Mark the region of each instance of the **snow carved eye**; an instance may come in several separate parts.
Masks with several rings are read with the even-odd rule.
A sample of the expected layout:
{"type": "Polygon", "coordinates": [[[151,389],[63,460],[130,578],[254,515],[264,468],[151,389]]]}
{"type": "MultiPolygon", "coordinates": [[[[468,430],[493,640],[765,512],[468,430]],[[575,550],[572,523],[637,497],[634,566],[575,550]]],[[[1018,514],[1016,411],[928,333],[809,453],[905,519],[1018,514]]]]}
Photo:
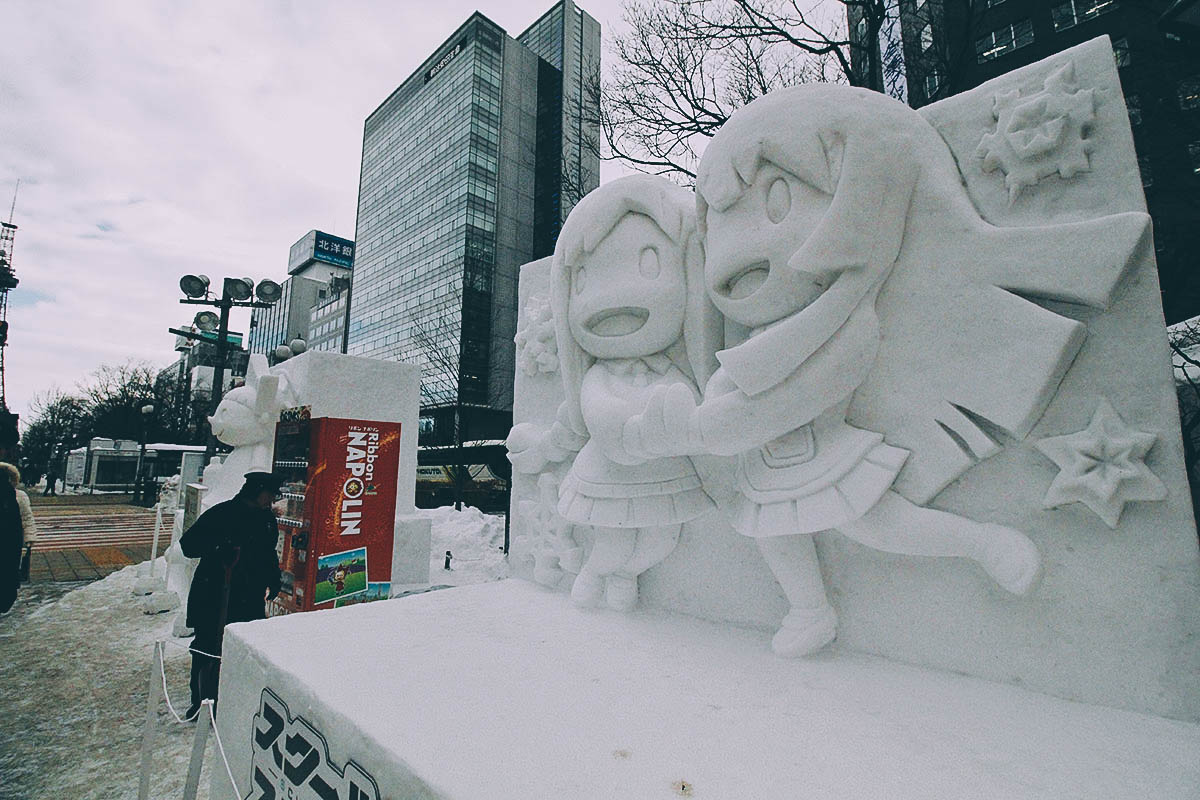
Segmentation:
{"type": "Polygon", "coordinates": [[[580,267],[577,272],[573,281],[575,293],[577,294],[581,294],[585,288],[586,278],[585,268],[580,267]]]}
{"type": "Polygon", "coordinates": [[[647,246],[642,249],[639,257],[639,272],[644,278],[652,280],[659,276],[661,269],[658,253],[655,247],[651,246],[647,246]]]}
{"type": "Polygon", "coordinates": [[[777,178],[769,185],[766,201],[766,213],[771,222],[778,224],[788,215],[791,205],[790,189],[786,180],[782,178],[777,178]]]}

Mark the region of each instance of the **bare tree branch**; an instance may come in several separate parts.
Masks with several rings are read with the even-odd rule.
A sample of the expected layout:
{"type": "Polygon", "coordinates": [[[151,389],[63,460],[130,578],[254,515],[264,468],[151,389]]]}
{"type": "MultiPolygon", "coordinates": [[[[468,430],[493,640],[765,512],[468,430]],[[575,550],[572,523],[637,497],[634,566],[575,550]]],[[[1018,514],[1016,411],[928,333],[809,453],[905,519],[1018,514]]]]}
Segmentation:
{"type": "Polygon", "coordinates": [[[974,57],[975,30],[981,4],[966,0],[928,0],[918,6],[896,0],[839,0],[835,2],[802,2],[798,0],[627,0],[624,6],[625,30],[613,39],[610,50],[615,57],[603,81],[595,69],[587,80],[588,97],[600,110],[587,148],[602,159],[619,161],[636,170],[664,175],[686,185],[694,181],[696,165],[706,143],[736,109],[775,89],[804,83],[833,82],[869,88],[905,100],[910,79],[922,82],[921,98],[932,87],[932,100],[957,90],[965,59],[974,57]],[[901,23],[918,37],[914,44],[901,39],[901,23]],[[933,45],[918,40],[925,27],[929,27],[933,45]]]}

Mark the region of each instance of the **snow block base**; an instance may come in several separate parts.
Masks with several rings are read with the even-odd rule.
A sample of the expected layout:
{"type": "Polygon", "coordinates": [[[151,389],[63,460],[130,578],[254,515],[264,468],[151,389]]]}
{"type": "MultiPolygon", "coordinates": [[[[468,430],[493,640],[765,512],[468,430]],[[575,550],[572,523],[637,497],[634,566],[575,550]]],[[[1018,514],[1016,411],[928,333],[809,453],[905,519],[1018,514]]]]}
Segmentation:
{"type": "Polygon", "coordinates": [[[396,516],[391,574],[391,581],[394,593],[397,585],[428,584],[430,580],[429,572],[431,541],[431,524],[428,518],[415,515],[400,515],[396,516]]]}
{"type": "MultiPolygon", "coordinates": [[[[1192,798],[1200,796],[1200,725],[1072,702],[985,680],[910,666],[834,648],[810,660],[783,660],[770,655],[768,634],[661,612],[622,615],[577,610],[562,596],[523,581],[509,580],[231,626],[226,633],[218,726],[240,795],[257,797],[255,769],[286,798],[286,775],[341,785],[349,797],[352,781],[365,798],[679,798],[954,798],[1192,798]],[[274,760],[273,741],[281,741],[281,761],[274,760]]],[[[234,798],[223,770],[213,770],[213,798],[234,798]]]]}

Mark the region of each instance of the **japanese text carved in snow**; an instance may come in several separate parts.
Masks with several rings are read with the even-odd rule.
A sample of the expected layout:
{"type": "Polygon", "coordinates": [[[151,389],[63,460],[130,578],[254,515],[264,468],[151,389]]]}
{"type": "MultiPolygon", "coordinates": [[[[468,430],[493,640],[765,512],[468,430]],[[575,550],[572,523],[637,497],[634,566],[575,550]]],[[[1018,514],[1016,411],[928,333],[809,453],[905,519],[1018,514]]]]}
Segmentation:
{"type": "MultiPolygon", "coordinates": [[[[694,193],[651,176],[629,176],[604,184],[578,203],[561,230],[550,273],[550,301],[563,399],[553,424],[518,423],[508,441],[515,470],[540,475],[537,497],[525,500],[537,581],[569,587],[576,604],[630,610],[638,599],[638,576],[671,555],[682,525],[710,513],[724,516],[736,532],[753,540],[791,606],[772,642],[776,653],[801,656],[834,639],[838,623],[812,537],[833,530],[873,550],[910,556],[957,557],[976,563],[978,580],[992,582],[1019,602],[1040,576],[1041,558],[1027,531],[935,508],[932,500],[973,466],[1029,435],[1051,402],[1089,334],[1086,323],[1051,308],[1106,309],[1149,225],[1145,213],[1117,213],[1039,227],[995,227],[980,216],[947,143],[921,114],[881,95],[847,86],[815,85],[775,91],[737,111],[704,150],[694,193]],[[699,458],[727,458],[729,491],[717,493],[698,473],[699,458]]],[[[1064,176],[1087,167],[1087,146],[1076,141],[1091,119],[1092,97],[1060,70],[1036,99],[996,101],[1002,130],[985,137],[985,169],[1004,168],[1013,195],[1053,170],[1064,176]],[[1024,118],[1054,133],[1044,142],[1017,129],[1024,118]]],[[[1154,437],[1116,431],[1120,418],[1091,427],[1127,443],[1130,476],[1056,481],[1046,504],[1083,502],[1114,526],[1125,501],[1162,499],[1161,487],[1141,462],[1154,437]]],[[[1092,452],[1065,436],[1039,445],[1064,470],[1086,471],[1065,449],[1092,452]]]]}

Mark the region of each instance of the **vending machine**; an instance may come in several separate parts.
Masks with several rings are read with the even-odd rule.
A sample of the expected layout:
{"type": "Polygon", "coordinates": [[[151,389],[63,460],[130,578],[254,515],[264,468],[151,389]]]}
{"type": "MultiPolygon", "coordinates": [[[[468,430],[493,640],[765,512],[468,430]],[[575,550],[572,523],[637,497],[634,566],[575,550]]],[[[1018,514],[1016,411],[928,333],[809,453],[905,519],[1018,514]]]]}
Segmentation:
{"type": "Polygon", "coordinates": [[[273,471],[283,479],[284,512],[278,516],[280,535],[277,547],[284,586],[268,612],[274,615],[335,607],[388,597],[390,589],[401,428],[399,423],[333,418],[310,418],[306,408],[285,410],[276,428],[273,471]]]}

